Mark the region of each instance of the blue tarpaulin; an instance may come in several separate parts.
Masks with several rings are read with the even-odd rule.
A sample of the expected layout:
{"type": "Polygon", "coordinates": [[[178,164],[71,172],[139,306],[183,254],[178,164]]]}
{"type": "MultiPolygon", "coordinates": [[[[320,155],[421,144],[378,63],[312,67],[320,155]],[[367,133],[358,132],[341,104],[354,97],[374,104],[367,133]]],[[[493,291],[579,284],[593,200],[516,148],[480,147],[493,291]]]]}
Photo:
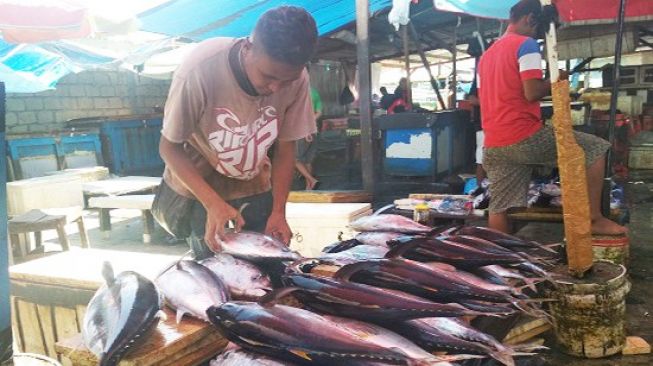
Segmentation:
{"type": "MultiPolygon", "coordinates": [[[[355,0],[296,0],[292,1],[270,0],[170,0],[143,12],[138,17],[142,31],[157,33],[173,37],[184,37],[197,41],[213,37],[241,37],[250,34],[261,14],[272,8],[283,5],[294,5],[304,8],[312,14],[316,21],[320,35],[329,34],[354,21],[356,16],[355,0]]],[[[62,42],[47,42],[38,44],[18,45],[7,43],[0,37],[0,80],[6,82],[7,93],[34,93],[54,88],[58,80],[70,73],[88,69],[119,65],[123,60],[116,59],[81,48],[75,48],[74,41],[62,42]]],[[[375,12],[392,6],[392,0],[370,0],[370,11],[375,12]]],[[[169,50],[169,46],[164,46],[160,51],[169,50]]],[[[156,50],[151,52],[150,56],[156,54],[156,50]]]]}
{"type": "MultiPolygon", "coordinates": [[[[356,12],[354,0],[296,0],[292,1],[274,0],[249,0],[227,1],[205,0],[173,0],[143,13],[138,17],[142,23],[142,30],[177,36],[183,36],[196,40],[201,40],[217,36],[230,37],[241,37],[250,34],[258,18],[267,10],[283,5],[293,5],[305,8],[315,18],[320,36],[328,34],[342,27],[355,20],[356,12]]],[[[370,0],[370,11],[375,12],[386,8],[392,5],[392,0],[370,0]]]]}

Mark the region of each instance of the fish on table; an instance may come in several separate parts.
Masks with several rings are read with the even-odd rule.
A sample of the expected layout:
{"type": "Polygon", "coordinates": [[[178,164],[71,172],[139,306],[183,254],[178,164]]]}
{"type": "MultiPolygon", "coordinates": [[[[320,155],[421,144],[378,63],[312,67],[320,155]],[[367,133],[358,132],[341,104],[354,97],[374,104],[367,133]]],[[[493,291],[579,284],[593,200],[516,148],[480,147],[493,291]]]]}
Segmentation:
{"type": "Polygon", "coordinates": [[[337,279],[306,274],[286,274],[283,279],[285,285],[295,290],[294,295],[305,305],[320,312],[378,322],[384,322],[427,317],[432,316],[447,316],[452,317],[485,315],[489,313],[473,311],[455,303],[446,304],[433,302],[404,292],[356,283],[343,281],[337,279]]]}
{"type": "Polygon", "coordinates": [[[507,366],[514,366],[515,362],[513,358],[515,352],[510,348],[502,344],[491,336],[479,331],[455,318],[436,317],[411,320],[391,324],[393,330],[430,352],[438,352],[442,351],[460,353],[482,354],[487,355],[507,366]]]}
{"type": "Polygon", "coordinates": [[[238,300],[256,300],[272,290],[272,285],[269,277],[265,274],[255,265],[245,260],[239,259],[225,253],[218,253],[211,257],[201,260],[200,264],[208,268],[220,278],[228,288],[232,298],[238,300]]]}
{"type": "Polygon", "coordinates": [[[370,361],[419,366],[432,365],[445,366],[450,364],[424,351],[418,352],[412,348],[386,347],[381,342],[382,335],[376,335],[374,339],[362,337],[346,326],[321,315],[302,309],[270,303],[238,302],[234,301],[211,307],[207,312],[211,321],[226,338],[245,349],[286,360],[303,364],[332,365],[353,365],[357,361],[370,361]]]}
{"type": "Polygon", "coordinates": [[[112,366],[117,365],[124,355],[138,345],[156,325],[160,317],[160,311],[162,304],[162,296],[152,281],[133,271],[126,271],[114,276],[114,272],[109,262],[104,262],[102,272],[105,282],[96,292],[88,304],[82,326],[82,335],[85,346],[98,357],[100,366],[112,366]]]}
{"type": "Polygon", "coordinates": [[[351,222],[349,226],[355,231],[364,232],[388,232],[410,234],[429,234],[434,233],[435,229],[416,222],[409,218],[400,215],[388,214],[379,214],[377,215],[363,216],[351,222]]]}
{"type": "Polygon", "coordinates": [[[275,359],[271,357],[262,354],[249,351],[239,348],[226,350],[226,351],[220,354],[214,359],[209,362],[209,366],[296,366],[297,364],[288,361],[275,359]]]}
{"type": "Polygon", "coordinates": [[[220,253],[228,254],[241,259],[257,264],[268,262],[294,261],[302,258],[298,253],[291,250],[282,242],[270,236],[255,232],[249,231],[241,231],[239,232],[228,232],[224,234],[224,238],[218,240],[220,247],[220,253]]]}
{"type": "Polygon", "coordinates": [[[178,324],[184,315],[188,314],[196,318],[203,320],[208,321],[206,311],[210,306],[219,305],[230,300],[230,296],[228,288],[219,277],[206,267],[192,260],[181,260],[156,278],[155,282],[163,294],[168,305],[176,310],[176,319],[178,324]]]}

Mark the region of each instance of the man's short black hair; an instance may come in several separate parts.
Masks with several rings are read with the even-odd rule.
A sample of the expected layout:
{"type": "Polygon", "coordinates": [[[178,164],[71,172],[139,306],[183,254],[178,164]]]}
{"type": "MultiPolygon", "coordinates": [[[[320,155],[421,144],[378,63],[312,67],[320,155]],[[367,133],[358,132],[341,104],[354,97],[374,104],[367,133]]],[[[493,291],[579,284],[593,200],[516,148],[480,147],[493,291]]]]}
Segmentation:
{"type": "Polygon", "coordinates": [[[538,21],[542,14],[542,6],[539,0],[521,0],[510,9],[510,20],[513,24],[523,17],[532,14],[538,21]]]}
{"type": "Polygon", "coordinates": [[[380,92],[384,95],[388,93],[387,90],[387,88],[385,87],[381,87],[380,90],[380,92]]]}
{"type": "Polygon", "coordinates": [[[316,47],[318,34],[315,19],[303,8],[292,6],[280,6],[264,13],[258,20],[253,33],[253,43],[262,46],[265,53],[275,60],[286,64],[300,66],[310,61],[314,54],[316,47]]]}

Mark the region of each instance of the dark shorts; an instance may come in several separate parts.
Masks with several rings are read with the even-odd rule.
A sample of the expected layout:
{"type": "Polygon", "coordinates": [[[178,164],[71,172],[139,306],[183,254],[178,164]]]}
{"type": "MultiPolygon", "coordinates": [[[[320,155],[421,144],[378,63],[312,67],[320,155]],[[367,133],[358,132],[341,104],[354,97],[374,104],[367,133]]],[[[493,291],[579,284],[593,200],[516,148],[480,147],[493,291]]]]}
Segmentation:
{"type": "MultiPolygon", "coordinates": [[[[160,225],[167,231],[179,239],[186,239],[190,246],[196,259],[202,259],[212,255],[205,243],[204,238],[207,215],[203,205],[197,200],[179,195],[164,182],[157,189],[152,209],[152,214],[160,225]]],[[[242,213],[245,223],[244,230],[263,232],[272,210],[272,193],[269,191],[264,193],[228,201],[231,206],[238,210],[245,202],[249,204],[242,213]]]]}
{"type": "MultiPolygon", "coordinates": [[[[490,183],[490,213],[501,213],[512,207],[525,207],[527,203],[527,195],[532,173],[534,167],[538,166],[557,167],[557,159],[556,142],[553,128],[546,126],[527,139],[509,146],[485,148],[483,152],[483,166],[487,173],[490,183]]],[[[596,136],[579,132],[574,132],[576,141],[585,153],[585,162],[588,167],[606,153],[610,145],[608,142],[596,136]]]]}

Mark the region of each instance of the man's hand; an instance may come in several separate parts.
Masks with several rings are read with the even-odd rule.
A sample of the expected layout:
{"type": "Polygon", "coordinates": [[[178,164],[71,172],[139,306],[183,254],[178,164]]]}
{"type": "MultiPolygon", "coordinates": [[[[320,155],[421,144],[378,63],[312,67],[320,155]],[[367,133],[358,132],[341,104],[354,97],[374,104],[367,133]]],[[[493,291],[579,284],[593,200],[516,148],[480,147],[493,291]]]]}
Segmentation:
{"type": "Polygon", "coordinates": [[[292,235],[292,233],[286,219],[285,215],[281,213],[277,213],[273,212],[268,219],[265,231],[265,234],[275,238],[280,241],[287,245],[289,245],[292,235]]]}
{"type": "Polygon", "coordinates": [[[207,216],[204,239],[208,247],[214,252],[220,252],[221,250],[220,240],[224,239],[224,228],[231,219],[235,222],[236,231],[239,231],[241,227],[246,223],[237,210],[225,202],[221,202],[217,202],[206,206],[207,216]]]}

